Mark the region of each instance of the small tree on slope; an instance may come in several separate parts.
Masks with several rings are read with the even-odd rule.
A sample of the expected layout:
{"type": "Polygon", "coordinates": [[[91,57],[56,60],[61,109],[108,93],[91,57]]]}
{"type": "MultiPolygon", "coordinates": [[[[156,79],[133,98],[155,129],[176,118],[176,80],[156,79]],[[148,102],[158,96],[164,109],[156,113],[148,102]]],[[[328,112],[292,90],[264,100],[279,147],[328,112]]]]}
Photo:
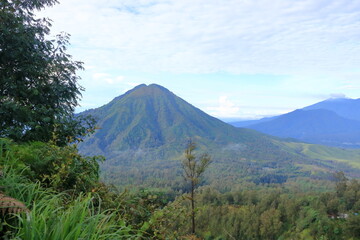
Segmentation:
{"type": "Polygon", "coordinates": [[[185,158],[182,163],[183,171],[185,180],[189,182],[191,187],[190,191],[191,197],[190,195],[191,207],[191,221],[192,225],[191,230],[192,234],[195,234],[195,198],[194,200],[195,190],[196,186],[200,183],[200,178],[204,172],[211,162],[211,158],[208,154],[204,154],[197,158],[193,153],[196,147],[195,143],[190,140],[187,145],[185,152],[185,158]]]}

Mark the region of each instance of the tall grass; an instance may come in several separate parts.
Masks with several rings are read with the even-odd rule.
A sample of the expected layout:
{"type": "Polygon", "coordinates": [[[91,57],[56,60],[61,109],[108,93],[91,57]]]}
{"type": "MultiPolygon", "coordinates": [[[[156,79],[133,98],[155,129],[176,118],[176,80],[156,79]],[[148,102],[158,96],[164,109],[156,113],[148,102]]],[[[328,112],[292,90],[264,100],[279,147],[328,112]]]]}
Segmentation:
{"type": "Polygon", "coordinates": [[[28,170],[23,164],[16,159],[16,155],[11,152],[6,143],[0,141],[0,169],[2,173],[0,180],[1,191],[11,197],[23,202],[30,210],[30,212],[17,214],[7,224],[7,228],[12,231],[6,235],[11,239],[34,240],[83,240],[139,239],[143,239],[141,231],[135,229],[124,221],[118,210],[101,210],[101,199],[95,193],[81,194],[77,196],[71,196],[65,192],[59,193],[43,187],[37,182],[32,182],[22,174],[28,170]]]}
{"type": "Polygon", "coordinates": [[[87,240],[104,239],[136,239],[141,238],[141,234],[135,231],[123,221],[118,216],[115,211],[108,211],[98,212],[99,209],[92,204],[93,198],[90,193],[86,196],[82,195],[65,207],[61,204],[63,196],[61,194],[46,197],[35,203],[34,203],[30,213],[18,215],[19,220],[19,224],[16,236],[18,239],[33,240],[43,239],[52,240],[67,240],[82,239],[87,240]]]}

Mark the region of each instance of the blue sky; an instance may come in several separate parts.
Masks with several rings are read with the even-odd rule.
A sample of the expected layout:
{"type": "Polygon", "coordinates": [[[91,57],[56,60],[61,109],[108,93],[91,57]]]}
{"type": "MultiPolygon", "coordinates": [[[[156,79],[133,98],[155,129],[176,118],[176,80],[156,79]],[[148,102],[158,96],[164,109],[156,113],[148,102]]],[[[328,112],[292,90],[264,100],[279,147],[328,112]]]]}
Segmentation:
{"type": "Polygon", "coordinates": [[[82,78],[80,84],[86,88],[78,111],[101,106],[140,83],[156,83],[162,85],[195,106],[212,115],[223,119],[228,118],[251,119],[280,114],[332,97],[346,96],[352,98],[360,98],[360,1],[340,0],[332,1],[322,0],[166,0],[60,0],[60,4],[39,13],[53,20],[52,35],[64,31],[71,34],[71,46],[69,50],[74,59],[84,61],[86,70],[78,73],[82,78]]]}

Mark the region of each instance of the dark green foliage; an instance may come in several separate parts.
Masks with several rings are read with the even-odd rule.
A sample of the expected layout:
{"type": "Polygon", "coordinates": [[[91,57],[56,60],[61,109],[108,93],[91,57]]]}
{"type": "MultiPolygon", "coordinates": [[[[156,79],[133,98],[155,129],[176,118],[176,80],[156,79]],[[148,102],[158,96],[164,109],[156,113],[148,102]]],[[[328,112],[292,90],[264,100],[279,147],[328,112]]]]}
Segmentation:
{"type": "Polygon", "coordinates": [[[0,0],[0,7],[0,137],[8,137],[17,141],[48,141],[56,137],[56,144],[63,145],[77,137],[87,133],[88,126],[82,127],[81,124],[86,120],[92,129],[92,122],[85,119],[75,119],[73,115],[74,108],[78,103],[80,92],[84,89],[77,84],[79,78],[76,74],[77,69],[82,69],[82,62],[73,61],[70,55],[66,53],[69,38],[69,34],[59,34],[55,40],[48,40],[50,20],[46,19],[37,19],[33,12],[55,4],[56,0],[34,0],[26,1],[18,0],[14,1],[0,0]]]}
{"type": "Polygon", "coordinates": [[[257,179],[254,182],[258,184],[270,184],[275,183],[280,184],[286,182],[288,177],[285,175],[270,174],[266,174],[266,175],[261,176],[257,179]]]}
{"type": "MultiPolygon", "coordinates": [[[[317,193],[296,193],[293,189],[289,191],[282,188],[267,188],[263,187],[256,190],[244,190],[237,192],[221,193],[208,187],[198,188],[197,197],[198,209],[196,217],[198,235],[205,239],[252,239],[256,240],[271,239],[305,239],[310,240],[321,239],[336,240],[359,239],[359,216],[355,205],[350,204],[348,199],[337,197],[335,192],[317,193]],[[338,213],[332,213],[334,208],[339,209],[338,213]],[[343,206],[350,206],[347,210],[343,206]]],[[[167,216],[167,222],[158,222],[157,229],[162,229],[164,235],[175,236],[172,238],[180,238],[188,231],[190,224],[184,223],[187,216],[184,210],[189,204],[181,198],[177,198],[177,200],[158,212],[153,216],[167,216]],[[168,211],[177,212],[171,216],[168,211]]],[[[344,194],[347,195],[349,186],[359,181],[347,182],[348,187],[344,194]]]]}
{"type": "Polygon", "coordinates": [[[344,194],[346,190],[347,186],[347,180],[348,180],[345,175],[344,172],[336,172],[334,175],[335,180],[336,184],[336,192],[338,197],[343,197],[344,194]]]}
{"type": "Polygon", "coordinates": [[[347,225],[346,230],[349,235],[355,239],[360,239],[360,215],[357,215],[351,214],[347,220],[347,225]]]}
{"type": "Polygon", "coordinates": [[[97,186],[99,179],[99,161],[103,161],[103,157],[84,157],[79,154],[75,145],[70,146],[60,147],[50,143],[35,142],[23,144],[15,144],[8,140],[4,139],[0,139],[0,152],[2,152],[3,157],[0,156],[0,161],[1,165],[5,165],[9,158],[16,158],[16,164],[19,170],[23,171],[23,175],[34,181],[39,181],[46,187],[50,187],[58,191],[71,190],[75,192],[86,192],[90,191],[97,186]],[[24,167],[29,167],[25,170],[23,170],[24,167]]]}

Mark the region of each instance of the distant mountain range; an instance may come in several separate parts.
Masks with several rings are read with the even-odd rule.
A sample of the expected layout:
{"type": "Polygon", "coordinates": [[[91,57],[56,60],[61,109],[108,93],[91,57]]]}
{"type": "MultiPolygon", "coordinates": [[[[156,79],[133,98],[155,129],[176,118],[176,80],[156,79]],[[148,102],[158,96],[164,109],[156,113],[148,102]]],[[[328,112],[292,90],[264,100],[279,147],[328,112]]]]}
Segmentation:
{"type": "Polygon", "coordinates": [[[341,98],[337,99],[329,99],[301,109],[283,115],[257,120],[230,123],[234,126],[250,128],[270,135],[286,138],[294,138],[306,142],[341,147],[360,148],[360,99],[354,99],[341,98]]]}
{"type": "Polygon", "coordinates": [[[163,87],[155,84],[147,85],[142,84],[114,99],[109,103],[101,107],[80,113],[82,115],[91,115],[96,118],[99,130],[79,144],[80,151],[86,155],[103,155],[108,159],[101,165],[104,180],[110,182],[123,185],[134,184],[142,184],[166,186],[176,186],[183,182],[181,175],[181,161],[186,144],[189,139],[195,141],[198,147],[197,153],[208,152],[214,160],[210,167],[208,177],[209,183],[218,181],[232,183],[237,181],[241,178],[246,178],[255,182],[270,179],[274,181],[300,176],[316,176],[320,173],[325,176],[336,170],[342,170],[353,176],[360,175],[353,167],[357,164],[356,159],[360,159],[360,151],[350,151],[300,143],[293,140],[284,140],[260,133],[254,130],[234,127],[208,115],[185,101],[163,87]],[[308,166],[316,166],[316,171],[310,170],[308,166]],[[271,178],[263,177],[271,174],[271,178]]]}

